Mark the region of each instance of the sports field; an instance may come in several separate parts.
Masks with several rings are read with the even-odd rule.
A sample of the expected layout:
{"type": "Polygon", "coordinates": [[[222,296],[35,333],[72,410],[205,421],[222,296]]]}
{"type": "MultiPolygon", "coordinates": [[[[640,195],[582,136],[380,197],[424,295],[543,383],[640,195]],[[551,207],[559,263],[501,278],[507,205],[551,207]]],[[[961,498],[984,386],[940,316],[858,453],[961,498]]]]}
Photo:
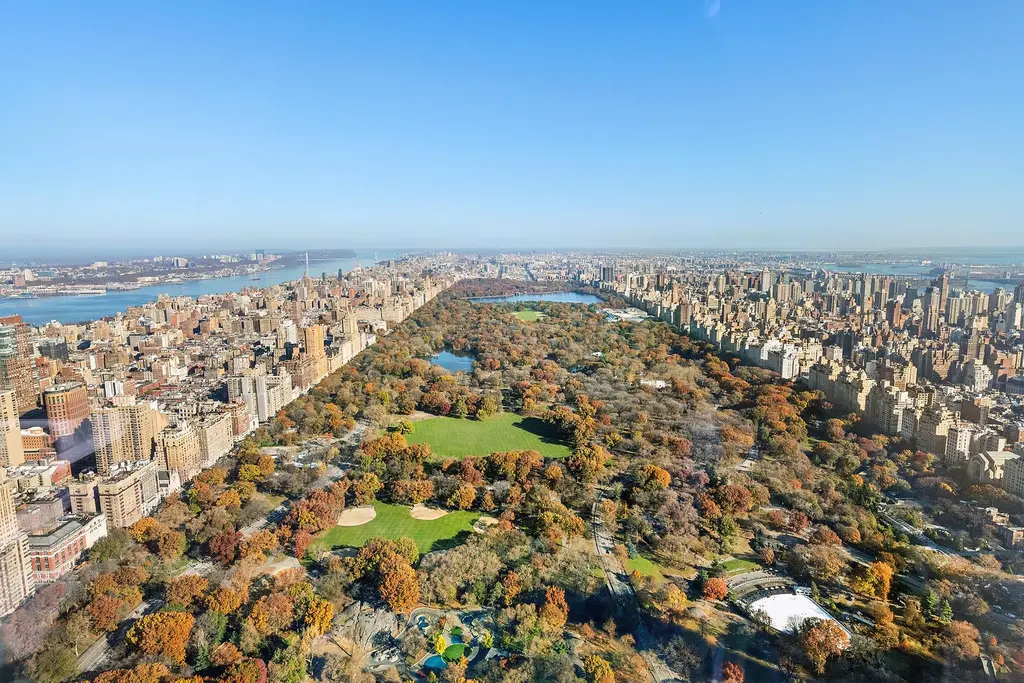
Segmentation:
{"type": "Polygon", "coordinates": [[[538,418],[525,418],[513,413],[502,413],[485,420],[464,419],[445,417],[437,417],[415,422],[414,431],[406,436],[408,443],[428,443],[435,458],[459,458],[469,456],[484,456],[493,452],[535,450],[549,458],[565,458],[571,453],[571,449],[561,441],[550,426],[538,418]]]}
{"type": "Polygon", "coordinates": [[[434,520],[418,520],[410,516],[409,507],[375,502],[376,515],[372,520],[359,526],[334,526],[320,534],[315,543],[325,548],[348,547],[361,547],[369,539],[379,537],[394,539],[408,537],[415,541],[421,554],[457,544],[459,536],[470,533],[473,524],[480,515],[472,512],[454,511],[434,520]]]}
{"type": "Polygon", "coordinates": [[[534,322],[547,316],[542,313],[534,310],[527,310],[525,311],[517,311],[514,313],[515,317],[524,322],[534,322]]]}

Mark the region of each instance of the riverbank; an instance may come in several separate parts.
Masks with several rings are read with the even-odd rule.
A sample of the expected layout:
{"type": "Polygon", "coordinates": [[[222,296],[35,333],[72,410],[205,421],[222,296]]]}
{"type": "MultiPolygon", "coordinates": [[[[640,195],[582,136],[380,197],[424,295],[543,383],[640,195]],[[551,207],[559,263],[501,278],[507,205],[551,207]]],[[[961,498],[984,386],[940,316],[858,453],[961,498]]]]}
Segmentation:
{"type": "MultiPolygon", "coordinates": [[[[112,316],[129,308],[145,305],[164,295],[174,297],[185,296],[194,298],[205,295],[222,294],[254,287],[262,288],[300,279],[307,270],[303,264],[260,272],[260,280],[254,281],[249,274],[149,285],[131,290],[109,291],[98,295],[69,295],[24,299],[0,299],[0,317],[20,314],[26,322],[38,326],[54,321],[62,323],[85,322],[112,316]]],[[[318,277],[322,274],[335,275],[340,271],[347,272],[364,263],[370,265],[376,254],[377,262],[400,258],[396,252],[357,251],[357,257],[310,263],[309,270],[310,277],[318,277]]]]}

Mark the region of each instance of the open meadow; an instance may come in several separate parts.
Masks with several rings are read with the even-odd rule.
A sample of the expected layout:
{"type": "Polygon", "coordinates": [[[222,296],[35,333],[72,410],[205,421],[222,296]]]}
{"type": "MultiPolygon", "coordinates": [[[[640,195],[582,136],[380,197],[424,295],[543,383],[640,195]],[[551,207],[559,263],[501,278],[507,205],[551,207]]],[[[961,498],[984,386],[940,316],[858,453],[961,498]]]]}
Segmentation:
{"type": "Polygon", "coordinates": [[[565,458],[571,453],[570,447],[561,441],[553,428],[538,418],[525,417],[512,413],[502,413],[485,420],[463,419],[447,417],[438,417],[415,422],[414,431],[405,437],[409,443],[428,443],[436,458],[460,458],[470,456],[486,456],[493,452],[535,450],[548,458],[565,458]]]}

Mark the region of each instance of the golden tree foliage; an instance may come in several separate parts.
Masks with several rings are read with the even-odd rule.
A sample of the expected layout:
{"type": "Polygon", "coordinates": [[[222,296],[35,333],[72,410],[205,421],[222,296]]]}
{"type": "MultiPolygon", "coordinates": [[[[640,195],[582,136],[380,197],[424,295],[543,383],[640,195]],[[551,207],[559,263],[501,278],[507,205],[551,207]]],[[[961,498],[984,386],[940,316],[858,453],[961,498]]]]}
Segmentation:
{"type": "Polygon", "coordinates": [[[583,668],[587,678],[590,683],[614,683],[615,679],[614,673],[608,661],[597,655],[589,655],[583,659],[583,668]]]}
{"type": "Polygon", "coordinates": [[[167,602],[185,607],[189,607],[207,591],[210,582],[204,577],[192,575],[184,575],[171,580],[166,586],[166,596],[167,602]]]}
{"type": "Polygon", "coordinates": [[[309,604],[304,619],[304,626],[311,633],[318,636],[327,632],[331,627],[334,615],[334,608],[331,602],[318,598],[314,598],[309,604]]]}
{"type": "Polygon", "coordinates": [[[93,679],[93,683],[163,683],[172,680],[172,674],[165,665],[156,663],[141,664],[131,669],[116,669],[101,673],[93,679]]]}
{"type": "Polygon", "coordinates": [[[402,562],[390,561],[382,564],[380,571],[380,581],[378,589],[381,597],[393,611],[400,613],[407,611],[418,603],[420,595],[419,581],[416,573],[409,564],[402,562]]]}
{"type": "Polygon", "coordinates": [[[126,636],[126,641],[130,646],[135,647],[144,654],[158,656],[178,664],[184,664],[186,651],[194,621],[193,614],[178,612],[159,612],[142,616],[129,630],[126,636]]]}

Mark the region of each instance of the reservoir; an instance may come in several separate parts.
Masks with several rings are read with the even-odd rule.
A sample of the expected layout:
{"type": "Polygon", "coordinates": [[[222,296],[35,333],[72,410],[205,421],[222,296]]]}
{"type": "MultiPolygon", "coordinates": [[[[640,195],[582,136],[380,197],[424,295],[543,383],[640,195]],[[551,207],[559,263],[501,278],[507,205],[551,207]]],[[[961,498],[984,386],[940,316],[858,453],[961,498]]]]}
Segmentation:
{"type": "Polygon", "coordinates": [[[551,302],[581,304],[591,304],[602,303],[602,299],[594,295],[574,292],[552,292],[550,293],[535,293],[493,297],[477,297],[469,300],[478,303],[504,303],[527,302],[551,302]]]}

